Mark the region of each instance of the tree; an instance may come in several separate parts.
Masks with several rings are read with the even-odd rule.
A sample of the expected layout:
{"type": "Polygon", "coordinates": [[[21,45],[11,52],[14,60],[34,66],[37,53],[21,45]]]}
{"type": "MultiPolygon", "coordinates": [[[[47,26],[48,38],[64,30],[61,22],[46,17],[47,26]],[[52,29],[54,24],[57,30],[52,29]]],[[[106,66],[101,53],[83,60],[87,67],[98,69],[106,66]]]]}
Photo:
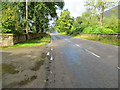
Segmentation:
{"type": "Polygon", "coordinates": [[[108,2],[104,0],[89,0],[88,2],[87,0],[85,6],[87,6],[87,9],[91,15],[96,16],[97,16],[98,22],[98,24],[100,27],[103,26],[103,19],[104,11],[108,8],[112,7],[116,4],[113,2],[109,2],[108,0],[108,2]]]}
{"type": "Polygon", "coordinates": [[[7,2],[7,3],[2,2],[2,13],[1,17],[2,31],[4,33],[20,33],[21,31],[21,27],[18,25],[21,23],[18,22],[19,18],[19,14],[17,12],[18,8],[16,7],[20,4],[16,2],[16,3],[11,2],[7,2]],[[15,5],[17,6],[14,6],[15,5]]]}
{"type": "Polygon", "coordinates": [[[49,22],[50,20],[57,17],[57,15],[56,10],[59,9],[57,8],[62,9],[64,5],[64,2],[29,2],[27,3],[28,5],[28,17],[26,20],[26,13],[25,15],[26,10],[25,10],[26,8],[25,7],[26,3],[25,2],[2,2],[2,17],[1,15],[2,20],[1,24],[3,29],[2,28],[2,32],[7,33],[13,33],[17,34],[18,32],[21,33],[22,33],[22,30],[25,29],[25,28],[28,23],[28,26],[29,30],[27,31],[34,33],[47,32],[45,31],[49,30],[48,28],[49,22]]]}
{"type": "Polygon", "coordinates": [[[32,31],[39,33],[40,32],[45,32],[50,29],[48,29],[49,22],[50,20],[57,17],[57,13],[56,12],[57,8],[62,9],[64,5],[64,2],[30,2],[29,4],[31,5],[28,6],[29,10],[28,13],[29,11],[28,20],[29,18],[32,22],[33,20],[32,25],[33,26],[30,26],[32,31]]]}
{"type": "Polygon", "coordinates": [[[98,23],[97,17],[96,16],[92,16],[89,12],[88,10],[88,12],[84,12],[81,17],[81,21],[82,21],[81,27],[85,28],[85,27],[97,25],[98,23]]]}
{"type": "Polygon", "coordinates": [[[71,28],[72,28],[72,24],[74,19],[70,17],[70,12],[68,10],[64,10],[61,14],[59,18],[58,16],[58,18],[55,22],[55,29],[59,32],[66,32],[68,34],[69,33],[71,28]]]}
{"type": "Polygon", "coordinates": [[[83,23],[82,20],[83,19],[79,16],[80,17],[75,18],[72,26],[71,31],[70,29],[71,34],[76,35],[77,35],[77,34],[82,32],[83,28],[81,24],[83,23]]]}

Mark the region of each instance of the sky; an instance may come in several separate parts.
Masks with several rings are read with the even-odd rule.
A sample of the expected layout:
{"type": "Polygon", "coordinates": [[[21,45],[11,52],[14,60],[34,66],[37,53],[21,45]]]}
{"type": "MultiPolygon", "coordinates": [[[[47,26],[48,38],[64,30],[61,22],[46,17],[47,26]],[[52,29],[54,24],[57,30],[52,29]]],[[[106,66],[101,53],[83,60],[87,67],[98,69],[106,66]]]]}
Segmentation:
{"type": "MultiPolygon", "coordinates": [[[[63,9],[63,10],[68,9],[70,11],[70,15],[74,17],[81,16],[84,11],[85,13],[86,8],[85,10],[84,1],[86,0],[64,0],[65,4],[65,5],[63,9]]],[[[60,15],[61,11],[62,10],[57,10],[58,16],[60,15]]]]}
{"type": "MultiPolygon", "coordinates": [[[[85,13],[86,8],[85,10],[84,1],[86,0],[64,0],[65,5],[64,6],[63,10],[64,10],[68,9],[69,12],[70,10],[70,15],[74,17],[81,16],[84,11],[85,13]]],[[[60,16],[60,15],[62,11],[62,10],[58,10],[56,11],[58,16],[60,16]]],[[[53,20],[49,22],[51,24],[55,21],[53,20]]]]}
{"type": "MultiPolygon", "coordinates": [[[[84,6],[85,2],[85,0],[64,0],[65,4],[63,10],[68,9],[69,12],[70,10],[70,15],[76,18],[77,16],[81,16],[83,12],[85,12],[86,11],[86,7],[84,6]]],[[[58,10],[56,11],[58,16],[60,16],[61,12],[62,12],[62,10],[58,10]]],[[[120,1],[120,0],[104,0],[107,1],[113,1],[111,2],[116,1],[120,1]]],[[[49,24],[51,24],[55,21],[53,20],[49,22],[51,23],[49,24]]]]}

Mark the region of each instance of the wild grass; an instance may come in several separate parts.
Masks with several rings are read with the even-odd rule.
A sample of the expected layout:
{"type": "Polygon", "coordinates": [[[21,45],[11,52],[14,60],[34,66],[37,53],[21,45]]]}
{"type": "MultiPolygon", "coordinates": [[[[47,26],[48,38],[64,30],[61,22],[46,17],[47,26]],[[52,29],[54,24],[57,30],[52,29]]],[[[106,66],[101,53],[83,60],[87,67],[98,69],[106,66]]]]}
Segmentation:
{"type": "Polygon", "coordinates": [[[21,41],[21,42],[14,44],[16,45],[5,47],[1,47],[3,48],[7,48],[20,47],[32,46],[43,45],[50,43],[51,38],[50,35],[46,35],[46,36],[42,38],[40,37],[29,40],[25,41],[21,41]]]}
{"type": "Polygon", "coordinates": [[[111,36],[113,37],[109,36],[105,35],[107,36],[104,35],[104,36],[93,35],[89,36],[91,35],[87,36],[89,35],[76,35],[78,36],[74,36],[76,37],[84,39],[96,41],[108,44],[120,46],[120,42],[119,38],[118,40],[116,36],[111,36]]]}

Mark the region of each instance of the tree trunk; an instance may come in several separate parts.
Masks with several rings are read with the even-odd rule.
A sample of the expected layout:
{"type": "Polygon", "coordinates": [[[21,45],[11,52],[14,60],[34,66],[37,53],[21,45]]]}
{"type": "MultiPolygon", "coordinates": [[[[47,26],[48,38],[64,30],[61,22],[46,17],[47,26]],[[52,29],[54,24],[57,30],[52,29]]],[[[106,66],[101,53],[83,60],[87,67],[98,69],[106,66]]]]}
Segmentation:
{"type": "Polygon", "coordinates": [[[44,31],[44,29],[42,27],[41,30],[42,34],[44,31]]]}

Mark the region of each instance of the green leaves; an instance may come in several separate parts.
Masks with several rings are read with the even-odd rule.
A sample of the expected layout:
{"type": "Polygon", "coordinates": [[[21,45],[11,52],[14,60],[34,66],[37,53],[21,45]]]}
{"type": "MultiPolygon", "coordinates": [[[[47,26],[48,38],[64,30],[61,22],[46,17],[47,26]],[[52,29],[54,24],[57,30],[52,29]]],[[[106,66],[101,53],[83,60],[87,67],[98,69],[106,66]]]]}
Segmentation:
{"type": "Polygon", "coordinates": [[[54,6],[62,7],[60,6],[63,5],[61,2],[55,3],[57,2],[31,2],[29,8],[30,8],[29,11],[29,18],[32,19],[33,23],[31,27],[30,25],[31,30],[37,33],[40,32],[44,32],[48,31],[48,27],[49,23],[50,20],[57,17],[56,9],[58,9],[54,6]]]}
{"type": "Polygon", "coordinates": [[[50,20],[57,17],[56,9],[58,8],[61,9],[63,8],[64,4],[63,2],[28,2],[28,20],[26,20],[26,9],[25,5],[26,7],[26,2],[2,2],[2,20],[1,24],[3,29],[2,28],[2,32],[7,33],[13,33],[17,34],[20,33],[24,33],[23,31],[26,27],[27,22],[29,27],[29,31],[35,33],[44,32],[48,31],[48,27],[49,23],[50,20]]]}
{"type": "Polygon", "coordinates": [[[73,20],[70,16],[70,12],[67,10],[65,10],[61,13],[60,18],[59,16],[55,23],[55,29],[59,32],[64,32],[69,33],[72,26],[73,20]]]}

